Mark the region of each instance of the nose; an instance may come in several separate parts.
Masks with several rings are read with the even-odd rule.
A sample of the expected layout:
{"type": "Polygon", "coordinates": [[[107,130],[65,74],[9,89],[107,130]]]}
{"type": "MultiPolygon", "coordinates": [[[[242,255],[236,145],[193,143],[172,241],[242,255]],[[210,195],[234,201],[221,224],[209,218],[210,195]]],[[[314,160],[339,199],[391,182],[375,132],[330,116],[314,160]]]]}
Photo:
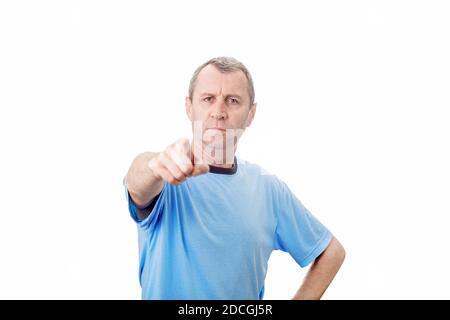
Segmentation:
{"type": "Polygon", "coordinates": [[[220,112],[220,111],[218,112],[213,112],[211,116],[213,118],[217,120],[224,120],[226,116],[224,112],[220,112]]]}
{"type": "Polygon", "coordinates": [[[222,120],[226,119],[227,115],[225,109],[225,103],[221,101],[218,101],[214,107],[211,113],[211,117],[217,120],[222,120]]]}

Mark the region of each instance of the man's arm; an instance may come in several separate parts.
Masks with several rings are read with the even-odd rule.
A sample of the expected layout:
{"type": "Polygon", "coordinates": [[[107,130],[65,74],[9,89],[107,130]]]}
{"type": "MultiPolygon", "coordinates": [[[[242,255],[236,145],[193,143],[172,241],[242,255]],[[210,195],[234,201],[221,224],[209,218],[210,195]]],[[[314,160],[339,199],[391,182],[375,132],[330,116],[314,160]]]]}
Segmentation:
{"type": "Polygon", "coordinates": [[[345,251],[343,247],[336,238],[333,237],[330,243],[320,256],[316,258],[305,277],[301,286],[293,298],[293,300],[316,300],[320,299],[332,281],[342,264],[345,258],[345,251]]]}
{"type": "Polygon", "coordinates": [[[135,204],[141,207],[148,205],[162,190],[164,185],[164,181],[174,185],[178,185],[184,182],[188,177],[195,176],[209,172],[209,166],[205,164],[193,164],[193,153],[188,139],[180,139],[169,146],[160,153],[146,152],[139,155],[135,158],[130,167],[126,177],[126,184],[131,197],[135,204]]]}
{"type": "Polygon", "coordinates": [[[142,207],[146,205],[156,196],[160,193],[163,187],[163,180],[155,175],[149,166],[150,161],[157,155],[157,153],[151,152],[145,152],[138,155],[133,161],[127,173],[126,180],[128,191],[135,204],[142,207]]]}

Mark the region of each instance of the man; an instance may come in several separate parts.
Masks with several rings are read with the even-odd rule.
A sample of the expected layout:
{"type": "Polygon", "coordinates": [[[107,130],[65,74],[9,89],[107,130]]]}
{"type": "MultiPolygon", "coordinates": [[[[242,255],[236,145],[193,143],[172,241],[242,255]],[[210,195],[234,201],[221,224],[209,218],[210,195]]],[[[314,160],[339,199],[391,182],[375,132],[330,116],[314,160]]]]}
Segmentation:
{"type": "Polygon", "coordinates": [[[283,182],[274,175],[265,174],[258,165],[250,163],[234,156],[238,141],[244,130],[252,123],[256,110],[255,95],[251,75],[243,64],[233,58],[221,57],[212,59],[199,67],[194,73],[185,102],[186,113],[192,123],[193,140],[181,139],[159,152],[146,152],[137,156],[132,163],[125,179],[130,213],[138,225],[140,262],[139,273],[143,299],[263,299],[268,260],[272,251],[278,249],[288,252],[302,268],[313,263],[293,299],[320,299],[342,264],[345,254],[343,247],[321,223],[308,211],[283,182]]]}

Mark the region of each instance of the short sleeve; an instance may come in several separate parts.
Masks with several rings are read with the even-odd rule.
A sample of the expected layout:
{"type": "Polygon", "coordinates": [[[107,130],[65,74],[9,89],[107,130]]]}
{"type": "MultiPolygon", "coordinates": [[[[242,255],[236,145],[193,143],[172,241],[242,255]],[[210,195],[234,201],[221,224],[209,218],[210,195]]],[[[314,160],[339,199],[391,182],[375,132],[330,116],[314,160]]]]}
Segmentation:
{"type": "Polygon", "coordinates": [[[277,203],[275,207],[276,210],[277,222],[274,239],[274,249],[288,252],[301,267],[305,267],[317,258],[326,248],[329,244],[332,238],[331,232],[316,218],[311,213],[289,189],[284,182],[280,181],[279,187],[277,203]]]}
{"type": "Polygon", "coordinates": [[[145,230],[152,231],[154,227],[158,222],[161,216],[165,206],[164,202],[167,187],[165,181],[163,188],[156,201],[151,211],[145,219],[141,220],[138,217],[138,210],[140,210],[134,202],[130,196],[128,190],[125,179],[124,178],[123,183],[125,190],[125,196],[128,203],[128,207],[130,215],[140,228],[142,228],[145,230]]]}

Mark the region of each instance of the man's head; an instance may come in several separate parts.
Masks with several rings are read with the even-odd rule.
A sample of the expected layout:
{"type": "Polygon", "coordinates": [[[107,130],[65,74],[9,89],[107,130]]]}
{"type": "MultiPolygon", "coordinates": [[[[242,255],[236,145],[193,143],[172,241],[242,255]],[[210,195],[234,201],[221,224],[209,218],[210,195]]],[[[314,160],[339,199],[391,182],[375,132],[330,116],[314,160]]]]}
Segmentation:
{"type": "Polygon", "coordinates": [[[253,81],[251,75],[245,65],[240,62],[234,58],[230,57],[216,57],[218,58],[213,58],[199,66],[195,71],[191,79],[189,86],[189,97],[192,101],[195,87],[197,79],[200,73],[206,66],[211,65],[217,68],[221,72],[225,74],[228,73],[237,72],[241,71],[247,79],[247,85],[248,95],[250,99],[250,104],[254,104],[255,96],[253,81]]]}
{"type": "Polygon", "coordinates": [[[198,67],[194,73],[190,82],[189,91],[189,95],[186,99],[186,112],[193,125],[194,137],[199,131],[199,126],[201,126],[201,139],[204,144],[210,144],[214,143],[216,148],[221,148],[225,149],[227,143],[233,143],[234,147],[232,151],[234,153],[238,139],[246,128],[250,125],[253,120],[256,110],[255,96],[252,78],[246,67],[240,62],[233,58],[227,57],[218,57],[210,60],[198,67]]]}

